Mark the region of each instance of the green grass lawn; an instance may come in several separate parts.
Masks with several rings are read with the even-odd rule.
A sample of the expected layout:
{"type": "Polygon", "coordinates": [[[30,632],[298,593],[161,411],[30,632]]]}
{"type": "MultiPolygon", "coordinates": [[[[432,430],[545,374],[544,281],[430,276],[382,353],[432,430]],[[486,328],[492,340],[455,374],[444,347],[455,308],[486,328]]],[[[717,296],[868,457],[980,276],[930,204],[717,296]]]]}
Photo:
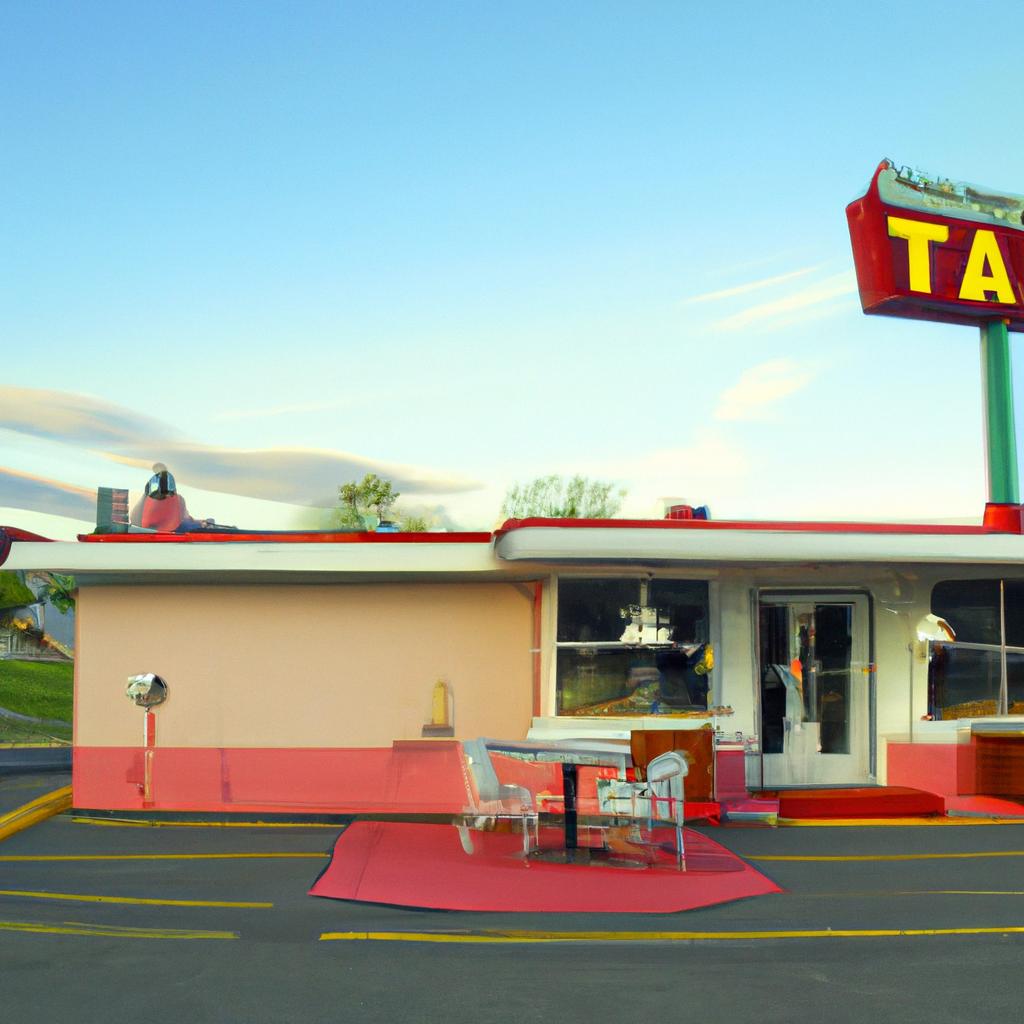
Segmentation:
{"type": "Polygon", "coordinates": [[[11,660],[0,660],[0,707],[20,714],[68,722],[67,728],[36,726],[0,719],[0,742],[44,742],[47,738],[70,739],[73,697],[73,664],[69,662],[35,662],[11,660]]]}

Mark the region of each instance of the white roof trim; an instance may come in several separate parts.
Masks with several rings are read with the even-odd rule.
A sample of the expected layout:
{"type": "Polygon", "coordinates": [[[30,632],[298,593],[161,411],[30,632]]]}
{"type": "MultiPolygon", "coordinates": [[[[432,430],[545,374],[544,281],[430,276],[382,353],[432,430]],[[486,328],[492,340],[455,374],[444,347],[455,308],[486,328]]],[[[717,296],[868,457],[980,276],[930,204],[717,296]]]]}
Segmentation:
{"type": "Polygon", "coordinates": [[[1008,534],[935,534],[824,532],[750,530],[536,527],[519,527],[499,537],[495,548],[499,558],[506,561],[640,563],[662,561],[728,563],[867,562],[1005,563],[1024,562],[1024,536],[1008,534]]]}
{"type": "Polygon", "coordinates": [[[40,569],[71,573],[211,573],[381,573],[468,573],[501,571],[503,567],[494,557],[493,547],[489,542],[376,544],[372,543],[214,543],[141,543],[23,542],[15,542],[3,569],[40,569]]]}
{"type": "Polygon", "coordinates": [[[906,534],[753,530],[687,529],[520,527],[491,542],[371,543],[302,543],[252,542],[154,543],[14,542],[3,569],[64,571],[73,574],[223,574],[368,574],[377,575],[509,573],[511,562],[637,564],[660,562],[717,564],[870,563],[1024,564],[1024,534],[906,534]]]}

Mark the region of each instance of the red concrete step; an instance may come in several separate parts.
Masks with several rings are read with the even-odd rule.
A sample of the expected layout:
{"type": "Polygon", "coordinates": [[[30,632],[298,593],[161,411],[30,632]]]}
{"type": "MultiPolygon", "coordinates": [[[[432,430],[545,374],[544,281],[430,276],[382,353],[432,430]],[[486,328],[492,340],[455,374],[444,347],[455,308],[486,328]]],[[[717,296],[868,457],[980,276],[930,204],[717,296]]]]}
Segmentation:
{"type": "Polygon", "coordinates": [[[907,817],[942,815],[946,812],[944,797],[911,787],[864,787],[782,790],[759,795],[779,800],[779,817],[791,819],[907,817]]]}

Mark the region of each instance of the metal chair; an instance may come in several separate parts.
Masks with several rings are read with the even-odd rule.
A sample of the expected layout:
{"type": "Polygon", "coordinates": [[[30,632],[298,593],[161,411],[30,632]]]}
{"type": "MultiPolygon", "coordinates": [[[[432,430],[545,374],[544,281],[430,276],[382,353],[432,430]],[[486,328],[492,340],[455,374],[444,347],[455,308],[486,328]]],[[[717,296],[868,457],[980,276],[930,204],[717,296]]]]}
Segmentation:
{"type": "Polygon", "coordinates": [[[652,830],[654,820],[674,822],[675,830],[677,865],[681,871],[685,863],[683,834],[684,818],[684,779],[688,772],[688,762],[681,752],[672,750],[658,756],[647,765],[647,783],[635,784],[641,786],[646,785],[648,804],[648,831],[652,830]],[[659,816],[658,805],[664,801],[666,805],[666,817],[659,816]]]}

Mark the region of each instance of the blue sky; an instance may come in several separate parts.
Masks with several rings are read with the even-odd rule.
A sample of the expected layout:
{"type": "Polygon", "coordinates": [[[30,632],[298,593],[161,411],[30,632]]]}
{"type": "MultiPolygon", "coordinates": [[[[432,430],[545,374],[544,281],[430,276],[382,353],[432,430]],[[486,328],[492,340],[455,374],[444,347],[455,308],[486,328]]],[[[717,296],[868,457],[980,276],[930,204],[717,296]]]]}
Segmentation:
{"type": "Polygon", "coordinates": [[[709,504],[717,517],[978,517],[985,501],[978,338],[973,329],[863,317],[856,297],[844,210],[883,156],[952,176],[1024,193],[1024,147],[1012,122],[1021,92],[1018,63],[1000,44],[998,25],[1014,22],[1017,5],[933,3],[919,10],[878,3],[696,4],[143,4],[7,4],[0,12],[1,343],[5,352],[0,418],[0,516],[17,525],[34,512],[67,512],[25,475],[88,491],[101,484],[139,488],[156,458],[171,465],[194,513],[251,526],[291,526],[299,504],[330,501],[333,485],[374,468],[403,482],[407,504],[433,508],[451,525],[491,527],[508,483],[552,472],[586,472],[628,489],[627,513],[659,515],[665,497],[709,504]],[[284,449],[262,475],[234,452],[284,449]]]}

